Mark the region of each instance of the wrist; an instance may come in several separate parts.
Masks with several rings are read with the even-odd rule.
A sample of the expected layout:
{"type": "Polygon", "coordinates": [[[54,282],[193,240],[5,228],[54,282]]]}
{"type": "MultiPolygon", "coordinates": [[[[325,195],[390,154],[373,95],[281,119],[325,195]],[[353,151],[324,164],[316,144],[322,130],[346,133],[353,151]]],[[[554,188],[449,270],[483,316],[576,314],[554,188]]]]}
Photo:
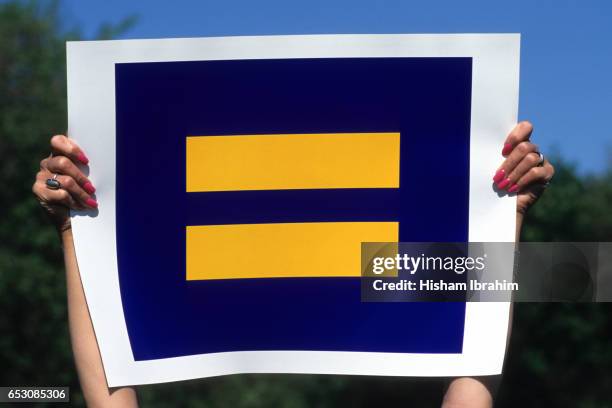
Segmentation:
{"type": "Polygon", "coordinates": [[[62,243],[62,247],[67,247],[69,243],[71,245],[73,242],[73,237],[72,230],[70,224],[69,220],[66,228],[58,228],[58,232],[62,243]]]}

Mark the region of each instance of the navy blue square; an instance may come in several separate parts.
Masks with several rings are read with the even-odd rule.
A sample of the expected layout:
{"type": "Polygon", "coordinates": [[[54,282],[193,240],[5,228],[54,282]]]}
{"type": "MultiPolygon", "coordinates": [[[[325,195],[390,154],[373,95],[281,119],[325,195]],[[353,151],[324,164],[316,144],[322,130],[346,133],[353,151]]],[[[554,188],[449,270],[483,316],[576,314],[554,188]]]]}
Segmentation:
{"type": "Polygon", "coordinates": [[[461,353],[466,304],[460,303],[361,303],[359,278],[250,279],[223,281],[185,281],[185,226],[190,225],[277,222],[349,221],[400,221],[400,241],[468,241],[469,173],[469,144],[472,62],[470,58],[341,58],[327,59],[212,61],[116,64],[117,166],[116,203],[118,268],[123,306],[134,359],[145,360],[216,352],[254,350],[312,350],[429,353],[461,353]],[[186,193],[185,170],[185,140],[188,135],[216,135],[307,133],[342,133],[347,132],[401,132],[400,188],[208,193],[186,193]]]}

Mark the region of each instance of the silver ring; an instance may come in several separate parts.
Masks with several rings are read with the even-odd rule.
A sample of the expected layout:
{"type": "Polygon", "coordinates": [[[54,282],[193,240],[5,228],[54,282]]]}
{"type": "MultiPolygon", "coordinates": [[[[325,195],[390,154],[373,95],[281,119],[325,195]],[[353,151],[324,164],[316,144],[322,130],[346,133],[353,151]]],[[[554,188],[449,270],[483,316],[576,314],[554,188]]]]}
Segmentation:
{"type": "Polygon", "coordinates": [[[540,167],[544,165],[545,158],[543,154],[542,153],[538,151],[539,152],[535,152],[539,155],[539,158],[537,166],[540,167]]]}
{"type": "Polygon", "coordinates": [[[61,184],[59,180],[57,180],[57,174],[54,174],[52,178],[48,178],[45,183],[47,187],[48,188],[52,190],[57,190],[61,188],[61,184]]]}

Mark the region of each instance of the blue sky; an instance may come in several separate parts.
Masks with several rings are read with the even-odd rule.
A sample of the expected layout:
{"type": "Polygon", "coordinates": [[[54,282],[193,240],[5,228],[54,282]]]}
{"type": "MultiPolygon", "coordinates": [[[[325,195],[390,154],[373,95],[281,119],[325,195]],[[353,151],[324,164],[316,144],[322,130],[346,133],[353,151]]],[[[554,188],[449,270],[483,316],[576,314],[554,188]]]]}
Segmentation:
{"type": "Polygon", "coordinates": [[[580,172],[597,172],[603,170],[612,158],[612,8],[612,1],[566,0],[548,1],[518,1],[506,2],[477,0],[463,1],[451,0],[385,1],[337,0],[280,1],[276,0],[240,1],[153,0],[149,1],[106,0],[98,2],[65,0],[62,7],[67,27],[79,25],[87,36],[93,36],[102,22],[116,22],[133,13],[139,17],[136,26],[120,38],[157,38],[242,35],[349,33],[411,33],[520,32],[522,36],[521,75],[519,118],[531,120],[535,126],[534,140],[544,153],[556,151],[577,164],[580,172]]]}

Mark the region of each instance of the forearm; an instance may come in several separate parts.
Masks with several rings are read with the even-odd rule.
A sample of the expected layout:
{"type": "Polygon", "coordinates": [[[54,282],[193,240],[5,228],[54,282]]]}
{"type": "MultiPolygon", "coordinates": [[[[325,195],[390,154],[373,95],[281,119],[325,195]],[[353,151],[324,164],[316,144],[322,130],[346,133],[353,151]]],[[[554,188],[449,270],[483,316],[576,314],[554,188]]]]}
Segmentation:
{"type": "Polygon", "coordinates": [[[66,269],[68,312],[71,342],[82,391],[89,407],[137,407],[137,399],[134,389],[128,387],[113,389],[108,388],[97,343],[85,298],[80,278],[71,229],[62,232],[62,239],[66,269]]]}
{"type": "MultiPolygon", "coordinates": [[[[455,379],[451,382],[445,396],[442,404],[442,408],[456,408],[469,407],[490,408],[493,404],[493,395],[492,390],[496,388],[493,383],[500,380],[498,377],[490,377],[487,384],[486,377],[480,379],[476,378],[465,377],[455,379]]],[[[520,238],[524,215],[522,212],[516,212],[516,222],[515,239],[517,243],[520,238]]],[[[509,340],[511,329],[511,325],[509,325],[508,332],[508,338],[509,340]]],[[[509,313],[512,314],[512,306],[509,313]]],[[[509,321],[511,322],[512,318],[511,315],[509,321]]]]}

